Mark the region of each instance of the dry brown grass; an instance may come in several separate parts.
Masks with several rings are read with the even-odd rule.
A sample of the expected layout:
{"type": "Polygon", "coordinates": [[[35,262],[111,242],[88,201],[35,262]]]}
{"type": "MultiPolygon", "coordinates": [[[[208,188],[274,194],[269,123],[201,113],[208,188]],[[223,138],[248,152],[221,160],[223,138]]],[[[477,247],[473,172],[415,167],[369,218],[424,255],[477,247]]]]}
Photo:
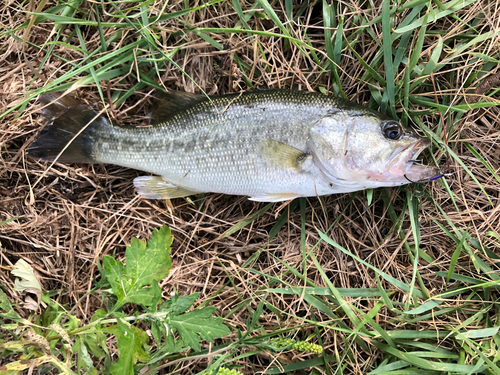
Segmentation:
{"type": "MultiPolygon", "coordinates": [[[[319,286],[327,286],[309,257],[304,265],[300,246],[301,222],[299,207],[291,213],[275,238],[267,245],[269,234],[281,213],[278,204],[245,228],[222,240],[220,235],[264,206],[241,197],[208,194],[195,205],[183,199],[156,201],[140,198],[134,192],[132,181],[141,172],[108,165],[49,164],[30,159],[25,152],[43,125],[36,100],[32,100],[25,110],[12,112],[2,118],[0,128],[0,220],[18,218],[0,227],[0,282],[12,301],[20,301],[8,269],[21,257],[33,266],[45,290],[57,290],[60,304],[71,306],[72,312],[85,323],[100,304],[100,296],[88,294],[98,273],[97,264],[104,254],[116,254],[121,260],[131,237],[148,238],[153,229],[165,224],[170,226],[174,235],[172,272],[161,284],[166,296],[176,289],[181,295],[201,291],[201,302],[208,299],[234,328],[244,330],[247,317],[264,295],[258,292],[268,288],[269,280],[243,266],[252,254],[264,248],[250,268],[279,278],[291,285],[303,286],[303,282],[289,273],[273,256],[278,257],[319,286]]],[[[430,296],[445,291],[445,282],[435,271],[447,271],[456,244],[435,222],[453,231],[442,212],[446,213],[456,228],[464,231],[499,255],[499,240],[486,232],[500,233],[500,192],[498,180],[464,144],[465,139],[496,172],[500,173],[499,147],[500,117],[497,107],[470,110],[460,118],[451,134],[438,127],[441,122],[449,125],[455,122],[457,111],[422,116],[421,120],[445,139],[485,189],[491,203],[468,174],[450,157],[447,172],[455,172],[448,180],[455,204],[444,187],[436,182],[409,188],[416,196],[425,188],[437,205],[423,195],[419,216],[422,250],[436,260],[432,265],[420,260],[419,271],[430,296]]],[[[193,33],[182,34],[184,27],[177,18],[162,23],[162,39],[157,42],[168,52],[178,45],[182,49],[173,57],[200,88],[213,95],[248,89],[235,61],[235,55],[249,67],[245,72],[254,87],[296,87],[303,90],[333,87],[332,74],[325,73],[296,47],[285,43],[283,39],[245,34],[209,34],[226,48],[220,52],[193,33]],[[263,59],[255,40],[260,42],[267,60],[263,59]]],[[[369,263],[399,280],[409,282],[414,268],[403,243],[395,231],[380,191],[375,191],[373,203],[369,206],[364,193],[324,197],[325,212],[318,199],[308,199],[305,210],[306,226],[305,243],[309,250],[319,239],[316,228],[324,232],[338,218],[337,224],[327,234],[335,241],[369,263]]],[[[6,33],[0,39],[0,114],[23,99],[26,93],[45,84],[28,66],[39,67],[43,54],[28,44],[23,55],[22,43],[6,33]]],[[[499,73],[498,67],[484,75],[472,76],[481,69],[482,60],[474,60],[471,52],[479,52],[499,58],[498,36],[473,46],[459,58],[432,76],[438,102],[457,104],[474,101],[474,91],[487,78],[499,73]]],[[[455,13],[461,20],[446,16],[431,27],[424,42],[421,59],[425,62],[438,41],[432,30],[441,30],[442,39],[451,46],[460,43],[449,41],[469,29],[463,25],[472,24],[480,32],[499,30],[500,14],[498,1],[478,1],[455,13]],[[478,23],[474,20],[479,12],[487,15],[478,23]]],[[[332,283],[338,288],[378,288],[374,271],[323,242],[313,251],[332,283]]],[[[283,312],[280,316],[266,308],[260,320],[264,330],[271,331],[277,326],[286,327],[302,326],[302,338],[314,333],[314,328],[298,318],[311,319],[311,307],[300,296],[269,294],[265,301],[283,312]]],[[[344,49],[338,73],[344,90],[354,101],[369,103],[369,86],[377,83],[362,81],[365,70],[349,49],[344,49]]],[[[238,18],[230,2],[226,1],[181,18],[193,27],[232,27],[238,18]]],[[[317,4],[306,11],[301,25],[291,22],[294,38],[305,40],[306,33],[319,56],[324,62],[325,46],[321,9],[317,4]]],[[[121,123],[138,124],[148,110],[147,89],[110,112],[121,123]]],[[[59,44],[39,74],[50,82],[70,67],[57,56],[78,63],[84,55],[59,44]]],[[[380,358],[380,351],[371,345],[368,352],[355,344],[346,373],[367,373],[380,358]]],[[[14,30],[26,21],[28,5],[15,0],[0,5],[0,24],[14,30]]],[[[366,62],[372,62],[381,47],[367,33],[372,32],[381,43],[381,24],[377,23],[362,33],[353,46],[366,62]]],[[[192,92],[200,89],[171,63],[161,70],[160,82],[167,88],[192,92]]],[[[470,313],[464,312],[412,324],[414,330],[438,330],[466,319],[470,313]]],[[[408,215],[401,211],[406,197],[402,189],[386,189],[392,207],[404,217],[403,230],[410,246],[414,243],[408,215]]],[[[374,16],[354,0],[345,3],[345,38],[359,29],[352,21],[362,13],[370,20],[374,16]]],[[[324,330],[321,337],[327,354],[342,353],[345,344],[337,330],[324,330]]],[[[27,39],[38,46],[51,40],[53,24],[48,21],[33,26],[27,39]]],[[[131,71],[102,85],[104,93],[131,88],[137,81],[131,71]]],[[[73,95],[100,110],[102,104],[94,84],[74,91],[73,95]]],[[[387,330],[398,328],[402,322],[383,307],[374,319],[387,330]]],[[[482,278],[467,255],[462,254],[454,272],[467,276],[482,278]]],[[[253,17],[247,22],[253,30],[281,32],[270,20],[253,17]]],[[[89,52],[100,43],[97,27],[81,27],[89,52]]],[[[257,369],[266,369],[274,358],[262,352],[252,360],[257,369]]],[[[366,313],[372,309],[376,301],[348,299],[351,304],[366,313]]],[[[178,373],[191,373],[204,367],[207,362],[185,363],[178,373]]],[[[386,289],[394,289],[393,302],[406,302],[409,295],[385,283],[386,289]]],[[[477,250],[476,255],[498,272],[498,261],[477,250]]],[[[296,362],[307,354],[280,354],[281,363],[296,362]]],[[[173,1],[166,6],[165,13],[183,9],[183,1],[173,1]]],[[[135,37],[128,31],[112,48],[117,48],[135,37]]],[[[315,319],[332,325],[329,317],[313,309],[315,319]]],[[[464,302],[454,297],[442,305],[456,306],[464,302]]],[[[284,6],[275,3],[275,10],[284,21],[284,6]]],[[[445,340],[442,347],[453,347],[457,343],[445,340]]],[[[441,61],[453,52],[445,49],[441,61]]],[[[490,313],[493,323],[498,317],[496,311],[490,313]]],[[[379,9],[382,2],[374,2],[371,7],[379,9]]],[[[28,313],[19,307],[17,312],[27,317],[28,313]]],[[[14,33],[22,39],[24,28],[14,33]]],[[[244,361],[245,373],[253,371],[244,361]]],[[[434,148],[434,155],[439,158],[443,155],[434,148]]],[[[408,10],[395,19],[403,19],[408,10]]],[[[162,4],[154,5],[159,13],[162,4]]],[[[103,21],[112,18],[101,14],[103,21]]]]}

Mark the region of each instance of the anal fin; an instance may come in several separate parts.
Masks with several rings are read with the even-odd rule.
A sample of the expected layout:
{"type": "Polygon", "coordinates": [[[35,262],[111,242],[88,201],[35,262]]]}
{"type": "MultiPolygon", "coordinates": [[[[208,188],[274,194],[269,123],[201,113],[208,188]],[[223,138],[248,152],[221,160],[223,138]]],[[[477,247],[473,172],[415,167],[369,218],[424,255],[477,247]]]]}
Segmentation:
{"type": "Polygon", "coordinates": [[[134,185],[139,195],[148,199],[169,199],[193,195],[200,192],[177,186],[165,180],[160,176],[141,176],[134,179],[134,185]]]}
{"type": "Polygon", "coordinates": [[[302,196],[301,194],[295,193],[272,193],[268,194],[262,194],[248,198],[252,201],[263,202],[278,202],[291,200],[302,196]]]}

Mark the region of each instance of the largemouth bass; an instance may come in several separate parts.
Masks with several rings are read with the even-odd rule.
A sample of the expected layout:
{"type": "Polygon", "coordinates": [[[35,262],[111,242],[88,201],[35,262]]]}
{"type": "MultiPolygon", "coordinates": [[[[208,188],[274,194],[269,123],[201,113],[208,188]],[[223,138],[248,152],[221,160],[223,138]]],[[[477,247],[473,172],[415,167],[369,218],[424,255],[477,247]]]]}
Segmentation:
{"type": "Polygon", "coordinates": [[[29,154],[44,161],[87,163],[108,163],[141,170],[156,175],[137,177],[134,181],[137,194],[152,199],[180,197],[209,192],[249,196],[251,200],[269,202],[284,201],[299,197],[309,197],[357,191],[369,188],[397,186],[414,181],[429,180],[439,174],[438,168],[417,164],[416,158],[431,143],[402,124],[368,108],[337,98],[318,93],[278,90],[265,90],[232,94],[211,98],[183,93],[163,94],[156,114],[157,124],[149,127],[128,127],[114,125],[104,116],[69,96],[61,97],[56,94],[42,94],[41,101],[45,106],[43,113],[48,122],[38,139],[28,150],[29,154]]]}

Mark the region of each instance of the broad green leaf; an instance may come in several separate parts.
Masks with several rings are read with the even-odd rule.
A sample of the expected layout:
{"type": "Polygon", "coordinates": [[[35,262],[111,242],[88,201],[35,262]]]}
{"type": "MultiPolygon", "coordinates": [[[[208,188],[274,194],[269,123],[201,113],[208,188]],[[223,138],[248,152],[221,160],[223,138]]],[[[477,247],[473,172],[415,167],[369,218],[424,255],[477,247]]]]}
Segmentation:
{"type": "Polygon", "coordinates": [[[118,260],[116,260],[112,257],[104,254],[103,259],[103,274],[108,281],[111,286],[114,293],[118,298],[119,302],[125,298],[125,289],[121,287],[120,283],[121,279],[125,274],[125,268],[122,262],[118,260]]]}
{"type": "Polygon", "coordinates": [[[7,295],[3,292],[1,288],[0,289],[0,317],[18,322],[24,321],[23,320],[23,318],[13,309],[11,304],[7,297],[7,295]]]}
{"type": "Polygon", "coordinates": [[[195,310],[179,316],[172,317],[170,320],[170,326],[176,329],[186,345],[197,351],[201,351],[200,343],[201,339],[206,340],[210,342],[214,342],[214,339],[230,334],[231,332],[222,322],[222,318],[214,318],[212,316],[216,309],[215,307],[207,307],[195,310]]]}
{"type": "Polygon", "coordinates": [[[145,332],[124,322],[120,319],[117,319],[117,325],[104,329],[105,332],[114,334],[117,338],[117,347],[119,351],[119,359],[110,366],[109,371],[112,374],[120,375],[125,374],[134,374],[134,370],[133,365],[139,361],[145,363],[151,359],[144,349],[144,345],[148,342],[149,338],[145,332]]]}
{"type": "Polygon", "coordinates": [[[93,361],[89,354],[89,353],[82,337],[77,337],[74,345],[72,349],[77,355],[77,368],[79,373],[82,369],[86,372],[93,368],[93,361]]]}
{"type": "Polygon", "coordinates": [[[21,259],[15,263],[14,268],[11,272],[14,275],[22,279],[15,279],[15,285],[14,290],[21,292],[28,291],[32,293],[36,293],[37,295],[41,295],[42,291],[42,287],[38,280],[35,276],[32,267],[23,259],[21,259]]]}
{"type": "Polygon", "coordinates": [[[126,250],[127,272],[127,276],[140,278],[146,283],[151,283],[162,279],[167,276],[171,266],[171,260],[169,256],[171,250],[170,247],[173,241],[170,228],[164,225],[160,230],[154,229],[146,249],[145,242],[137,239],[132,239],[131,244],[126,250]],[[138,246],[134,248],[134,242],[138,246]]]}
{"type": "Polygon", "coordinates": [[[118,297],[118,302],[114,309],[115,310],[127,303],[132,303],[147,306],[155,305],[159,302],[161,293],[157,285],[158,281],[162,279],[168,275],[172,262],[169,256],[170,252],[170,246],[173,240],[170,230],[167,226],[163,226],[160,230],[155,229],[147,246],[145,241],[133,238],[130,245],[126,248],[126,266],[109,256],[103,256],[103,263],[104,275],[110,284],[114,294],[118,297]]]}
{"type": "Polygon", "coordinates": [[[102,332],[98,331],[95,334],[91,333],[87,334],[83,337],[86,346],[92,355],[96,356],[97,358],[102,359],[105,357],[106,353],[102,348],[104,348],[107,352],[106,340],[106,336],[102,332]]]}
{"type": "Polygon", "coordinates": [[[194,301],[199,297],[199,291],[188,296],[180,296],[176,294],[169,300],[162,303],[159,310],[162,311],[168,311],[169,316],[174,316],[179,315],[183,313],[189,309],[194,303],[194,301]]]}

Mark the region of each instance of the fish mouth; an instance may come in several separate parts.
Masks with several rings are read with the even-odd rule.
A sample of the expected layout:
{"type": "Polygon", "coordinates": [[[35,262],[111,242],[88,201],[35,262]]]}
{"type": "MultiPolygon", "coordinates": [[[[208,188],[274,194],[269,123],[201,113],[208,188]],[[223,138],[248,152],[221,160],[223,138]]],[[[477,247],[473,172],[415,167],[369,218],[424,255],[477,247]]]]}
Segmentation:
{"type": "Polygon", "coordinates": [[[430,139],[422,138],[405,148],[395,150],[387,169],[387,172],[398,177],[395,178],[402,181],[404,177],[404,182],[423,182],[430,181],[441,175],[441,171],[436,167],[420,164],[415,164],[419,162],[418,157],[431,143],[430,139]]]}
{"type": "Polygon", "coordinates": [[[417,158],[431,143],[427,138],[422,138],[413,142],[407,146],[397,147],[387,159],[389,160],[385,166],[375,171],[367,170],[353,169],[348,166],[345,158],[342,164],[344,168],[342,170],[349,176],[345,177],[337,176],[334,169],[326,162],[320,156],[314,143],[310,138],[307,142],[307,147],[313,158],[315,164],[329,182],[333,182],[335,185],[350,188],[362,185],[363,187],[396,186],[407,184],[411,182],[421,183],[428,182],[443,176],[439,168],[420,164],[417,158]]]}

